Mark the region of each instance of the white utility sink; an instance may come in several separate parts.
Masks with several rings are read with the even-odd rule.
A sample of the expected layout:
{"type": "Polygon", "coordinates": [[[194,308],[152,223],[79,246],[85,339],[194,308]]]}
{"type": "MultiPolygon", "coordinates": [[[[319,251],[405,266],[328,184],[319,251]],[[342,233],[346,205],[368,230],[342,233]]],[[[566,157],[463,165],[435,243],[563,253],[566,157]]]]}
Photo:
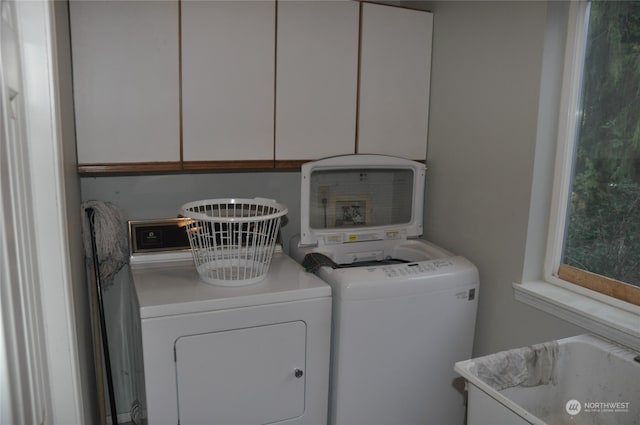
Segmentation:
{"type": "Polygon", "coordinates": [[[454,369],[468,381],[468,425],[518,425],[522,424],[547,425],[579,424],[584,425],[621,425],[640,424],[640,357],[638,353],[591,335],[582,335],[502,352],[456,363],[454,369]]]}

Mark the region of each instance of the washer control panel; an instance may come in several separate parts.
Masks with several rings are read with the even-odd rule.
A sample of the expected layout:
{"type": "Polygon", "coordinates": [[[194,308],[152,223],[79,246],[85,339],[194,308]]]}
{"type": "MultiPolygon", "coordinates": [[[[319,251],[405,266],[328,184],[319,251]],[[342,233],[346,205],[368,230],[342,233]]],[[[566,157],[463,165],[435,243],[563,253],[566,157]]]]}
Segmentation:
{"type": "Polygon", "coordinates": [[[448,268],[452,268],[454,265],[453,261],[446,259],[435,260],[404,264],[401,265],[387,266],[381,268],[388,278],[401,277],[415,275],[421,275],[440,272],[448,268]]]}

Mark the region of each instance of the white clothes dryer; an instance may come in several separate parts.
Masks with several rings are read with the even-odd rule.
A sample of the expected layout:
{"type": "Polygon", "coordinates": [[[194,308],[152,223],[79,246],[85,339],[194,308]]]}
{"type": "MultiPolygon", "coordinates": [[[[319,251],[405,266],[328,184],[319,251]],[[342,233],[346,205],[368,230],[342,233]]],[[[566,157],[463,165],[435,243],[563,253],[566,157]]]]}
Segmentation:
{"type": "Polygon", "coordinates": [[[377,155],[345,155],[305,164],[302,169],[301,234],[291,240],[291,255],[331,285],[333,297],[332,353],[330,395],[330,423],[340,425],[385,425],[398,424],[463,425],[465,408],[462,383],[452,369],[456,361],[471,357],[479,286],[477,268],[466,259],[421,239],[425,168],[423,164],[399,158],[377,155]]]}
{"type": "Polygon", "coordinates": [[[331,307],[330,287],[317,277],[304,271],[301,266],[276,248],[267,277],[259,283],[236,287],[213,286],[202,281],[197,273],[190,252],[181,249],[189,246],[179,219],[130,223],[133,251],[130,264],[140,314],[146,395],[146,412],[149,425],[170,424],[319,424],[326,423],[327,409],[331,307]]]}

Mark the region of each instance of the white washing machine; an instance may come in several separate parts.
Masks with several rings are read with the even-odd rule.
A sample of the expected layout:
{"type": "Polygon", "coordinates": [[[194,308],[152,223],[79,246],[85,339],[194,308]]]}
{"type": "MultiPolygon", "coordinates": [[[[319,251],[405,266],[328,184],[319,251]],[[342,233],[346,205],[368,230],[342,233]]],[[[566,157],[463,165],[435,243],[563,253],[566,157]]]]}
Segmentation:
{"type": "Polygon", "coordinates": [[[140,314],[146,395],[146,413],[149,425],[258,424],[326,424],[331,316],[331,294],[329,286],[316,276],[305,272],[300,265],[281,252],[275,252],[267,277],[259,283],[236,287],[213,286],[202,281],[196,271],[190,252],[183,249],[189,246],[179,219],[130,223],[133,252],[130,264],[140,314]]]}
{"type": "Polygon", "coordinates": [[[301,234],[291,240],[291,255],[331,285],[333,293],[333,317],[330,398],[330,423],[341,425],[383,425],[398,424],[463,425],[465,408],[462,383],[452,369],[456,361],[471,357],[478,295],[478,270],[469,261],[421,239],[425,168],[423,164],[399,158],[377,155],[345,155],[305,164],[302,169],[301,204],[301,234]]]}

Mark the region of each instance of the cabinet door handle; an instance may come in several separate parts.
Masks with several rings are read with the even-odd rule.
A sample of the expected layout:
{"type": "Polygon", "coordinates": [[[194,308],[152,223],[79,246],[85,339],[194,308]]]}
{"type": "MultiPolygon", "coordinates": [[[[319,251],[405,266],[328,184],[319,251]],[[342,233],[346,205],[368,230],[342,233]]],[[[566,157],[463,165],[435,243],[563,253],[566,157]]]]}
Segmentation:
{"type": "Polygon", "coordinates": [[[296,368],[294,371],[294,375],[296,378],[300,378],[302,377],[304,373],[303,370],[299,369],[296,368]]]}

